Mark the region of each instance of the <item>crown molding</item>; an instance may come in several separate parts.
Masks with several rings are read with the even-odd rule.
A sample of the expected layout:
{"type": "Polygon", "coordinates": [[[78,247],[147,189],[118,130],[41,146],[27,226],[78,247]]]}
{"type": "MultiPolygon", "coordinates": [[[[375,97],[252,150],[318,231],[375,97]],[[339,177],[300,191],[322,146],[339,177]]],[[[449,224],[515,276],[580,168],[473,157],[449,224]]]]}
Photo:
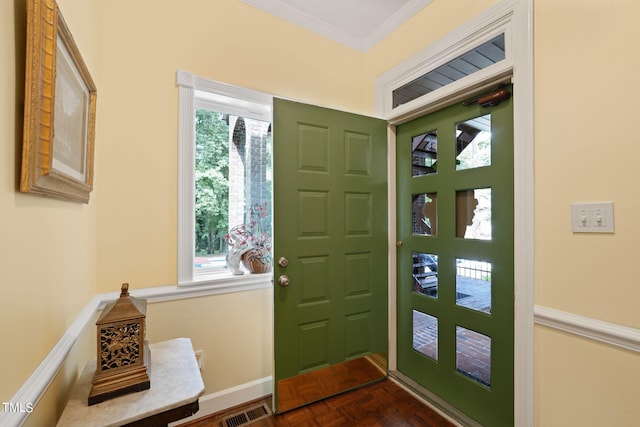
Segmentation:
{"type": "Polygon", "coordinates": [[[357,51],[364,52],[368,50],[430,3],[433,0],[409,0],[407,4],[388,17],[384,22],[367,36],[361,37],[333,24],[310,15],[279,0],[240,0],[246,4],[252,6],[332,40],[357,51]]]}
{"type": "Polygon", "coordinates": [[[405,6],[392,15],[370,34],[363,39],[363,51],[366,51],[373,47],[391,33],[402,25],[421,10],[430,4],[433,0],[410,0],[405,6]]]}

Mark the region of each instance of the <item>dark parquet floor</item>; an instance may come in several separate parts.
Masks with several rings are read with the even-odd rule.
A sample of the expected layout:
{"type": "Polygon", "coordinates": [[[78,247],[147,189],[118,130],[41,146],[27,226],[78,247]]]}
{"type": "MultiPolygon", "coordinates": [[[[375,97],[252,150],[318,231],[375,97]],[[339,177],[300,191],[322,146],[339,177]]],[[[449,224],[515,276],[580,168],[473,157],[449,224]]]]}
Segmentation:
{"type": "MultiPolygon", "coordinates": [[[[351,391],[278,415],[270,415],[266,418],[258,419],[242,426],[279,427],[349,427],[353,426],[398,427],[412,426],[421,427],[447,427],[455,426],[388,378],[377,383],[351,391]]],[[[271,397],[261,401],[254,402],[197,420],[184,425],[190,427],[226,427],[224,419],[230,415],[264,402],[271,408],[271,397]]]]}

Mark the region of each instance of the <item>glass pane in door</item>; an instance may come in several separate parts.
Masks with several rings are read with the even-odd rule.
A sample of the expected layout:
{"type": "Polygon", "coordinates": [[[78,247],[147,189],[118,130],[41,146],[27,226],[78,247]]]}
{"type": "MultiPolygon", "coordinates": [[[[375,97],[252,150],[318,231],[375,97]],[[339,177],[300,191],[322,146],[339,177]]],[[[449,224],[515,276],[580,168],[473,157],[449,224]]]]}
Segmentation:
{"type": "Polygon", "coordinates": [[[491,386],[491,338],[485,335],[457,325],[456,330],[456,370],[462,374],[486,386],[491,386]]]}
{"type": "Polygon", "coordinates": [[[492,236],[491,207],[491,188],[477,188],[479,189],[462,190],[456,191],[456,238],[470,239],[491,240],[492,236]]]}
{"type": "Polygon", "coordinates": [[[457,258],[456,261],[456,305],[490,314],[491,312],[491,263],[481,261],[457,258]]]}
{"type": "Polygon", "coordinates": [[[413,266],[413,291],[436,299],[438,295],[438,284],[437,265],[438,259],[437,255],[417,252],[413,252],[412,258],[413,266]]]}
{"type": "Polygon", "coordinates": [[[491,114],[481,116],[456,124],[456,170],[461,170],[482,167],[491,165],[491,114]]]}
{"type": "Polygon", "coordinates": [[[437,130],[433,130],[413,137],[411,141],[412,145],[412,176],[419,176],[437,173],[437,130]]]}
{"type": "Polygon", "coordinates": [[[435,317],[413,309],[413,349],[426,356],[436,361],[438,360],[438,319],[435,317]]]}
{"type": "Polygon", "coordinates": [[[437,235],[437,193],[425,193],[421,194],[412,194],[412,227],[414,235],[435,236],[437,235]]]}

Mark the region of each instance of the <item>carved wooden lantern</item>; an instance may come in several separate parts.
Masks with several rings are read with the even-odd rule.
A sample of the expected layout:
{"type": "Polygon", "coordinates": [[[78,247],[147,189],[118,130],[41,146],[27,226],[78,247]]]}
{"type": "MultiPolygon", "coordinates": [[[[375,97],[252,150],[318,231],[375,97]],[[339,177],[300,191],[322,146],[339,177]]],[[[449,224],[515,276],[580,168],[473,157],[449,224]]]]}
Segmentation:
{"type": "Polygon", "coordinates": [[[147,344],[145,340],[145,334],[146,300],[136,298],[129,296],[128,283],[123,283],[120,296],[115,302],[106,305],[97,323],[97,363],[91,390],[88,399],[88,404],[92,405],[117,396],[150,388],[150,381],[147,366],[150,362],[147,344]]]}

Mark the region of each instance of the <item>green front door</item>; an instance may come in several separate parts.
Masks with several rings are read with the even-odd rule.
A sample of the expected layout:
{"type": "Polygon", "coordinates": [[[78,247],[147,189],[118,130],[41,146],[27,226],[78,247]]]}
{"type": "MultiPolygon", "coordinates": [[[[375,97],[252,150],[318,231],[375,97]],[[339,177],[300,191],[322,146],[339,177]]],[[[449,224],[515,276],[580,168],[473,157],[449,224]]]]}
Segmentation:
{"type": "MultiPolygon", "coordinates": [[[[387,156],[386,121],[283,100],[275,98],[273,123],[274,207],[274,357],[274,410],[281,412],[320,399],[325,388],[329,395],[342,391],[335,388],[335,384],[342,383],[350,388],[369,381],[350,377],[358,369],[386,358],[387,335],[387,156]],[[299,380],[307,380],[306,386],[300,384],[299,380]]],[[[378,378],[384,376],[384,370],[374,367],[378,378]]]]}
{"type": "Polygon", "coordinates": [[[454,105],[397,127],[397,234],[400,241],[397,262],[398,371],[483,425],[498,426],[513,425],[514,349],[513,190],[513,124],[512,101],[508,100],[491,107],[454,105]]]}

